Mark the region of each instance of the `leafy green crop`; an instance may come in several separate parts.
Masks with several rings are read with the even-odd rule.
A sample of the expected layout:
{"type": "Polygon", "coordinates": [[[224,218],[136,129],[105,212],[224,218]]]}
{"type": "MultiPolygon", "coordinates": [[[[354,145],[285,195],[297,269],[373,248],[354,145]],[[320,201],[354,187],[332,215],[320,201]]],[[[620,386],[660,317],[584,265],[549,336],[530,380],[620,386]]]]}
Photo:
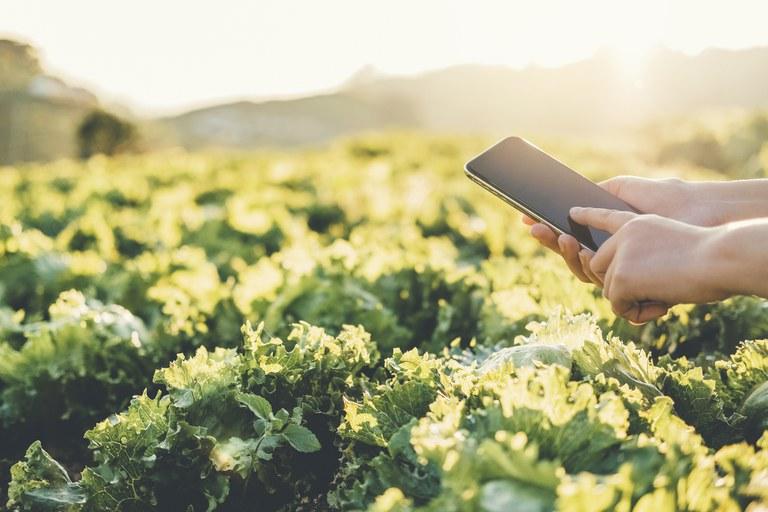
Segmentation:
{"type": "Polygon", "coordinates": [[[87,300],[79,292],[64,292],[50,308],[50,320],[13,327],[26,340],[21,347],[15,348],[7,343],[0,343],[0,435],[3,440],[0,450],[0,459],[13,460],[22,456],[25,446],[37,439],[56,448],[56,455],[62,460],[74,465],[83,460],[85,445],[81,439],[83,431],[111,411],[118,410],[127,405],[129,397],[143,388],[152,373],[152,349],[143,323],[124,308],[115,305],[105,306],[94,300],[87,300]]]}
{"type": "MultiPolygon", "coordinates": [[[[365,464],[359,460],[369,451],[358,448],[356,458],[349,456],[341,486],[331,493],[331,502],[343,508],[364,508],[373,502],[372,510],[625,510],[677,510],[737,510],[763,493],[760,482],[733,484],[767,469],[765,455],[743,443],[729,445],[716,452],[708,450],[702,438],[676,414],[676,409],[690,406],[662,394],[663,382],[674,375],[682,383],[681,370],[662,370],[635,348],[602,339],[596,326],[587,317],[553,317],[546,323],[533,326],[534,331],[517,349],[537,348],[544,360],[552,354],[542,348],[557,346],[557,361],[514,358],[523,352],[505,348],[480,363],[461,363],[453,356],[443,359],[397,354],[388,363],[389,368],[400,368],[406,360],[408,372],[393,371],[390,381],[360,403],[350,403],[340,433],[344,437],[382,450],[365,464]],[[734,466],[719,461],[730,456],[743,460],[734,466]],[[404,438],[411,442],[407,450],[398,450],[404,438]],[[399,483],[388,475],[401,474],[399,483]],[[415,394],[411,389],[432,390],[415,394]],[[581,381],[572,380],[578,371],[581,381]],[[549,345],[556,338],[561,344],[549,345]],[[398,473],[388,469],[396,465],[398,473]]],[[[720,427],[737,437],[739,428],[723,422],[720,427]]],[[[700,373],[686,376],[688,382],[708,382],[700,373]]],[[[739,364],[737,355],[728,364],[739,364]]]]}
{"type": "Polygon", "coordinates": [[[218,348],[211,352],[201,346],[192,358],[181,356],[168,367],[156,372],[155,380],[163,390],[153,398],[145,394],[134,398],[127,410],[99,423],[85,434],[97,465],[86,467],[79,482],[73,483],[62,469],[51,462],[41,467],[38,461],[51,459],[37,443],[27,453],[26,462],[14,467],[9,506],[25,509],[68,507],[72,510],[188,510],[213,510],[224,503],[231,510],[255,502],[274,508],[292,509],[317,499],[328,484],[330,467],[323,467],[326,457],[334,452],[331,434],[338,423],[343,393],[354,393],[361,370],[376,362],[375,346],[364,330],[346,326],[337,338],[307,324],[297,324],[285,342],[276,338],[264,339],[261,329],[244,328],[246,339],[242,350],[218,348]],[[55,479],[47,478],[54,467],[55,479]]]}
{"type": "MultiPolygon", "coordinates": [[[[176,152],[3,169],[0,179],[0,487],[7,510],[62,511],[367,510],[376,512],[451,511],[757,511],[768,506],[768,394],[768,306],[756,297],[737,297],[718,304],[675,307],[664,319],[637,328],[615,318],[599,292],[576,281],[558,259],[539,248],[505,206],[463,179],[462,162],[486,145],[486,140],[389,133],[342,141],[326,149],[289,154],[193,155],[176,152]]],[[[595,153],[581,168],[609,168],[595,153]]]]}

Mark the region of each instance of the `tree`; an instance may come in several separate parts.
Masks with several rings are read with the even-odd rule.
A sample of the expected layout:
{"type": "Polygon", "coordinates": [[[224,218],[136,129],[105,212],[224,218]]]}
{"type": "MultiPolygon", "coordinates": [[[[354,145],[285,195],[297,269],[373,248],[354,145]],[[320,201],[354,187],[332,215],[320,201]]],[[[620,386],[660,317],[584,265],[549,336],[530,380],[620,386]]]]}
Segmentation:
{"type": "Polygon", "coordinates": [[[137,146],[137,131],[134,124],[108,112],[101,110],[94,110],[86,116],[80,124],[77,131],[77,138],[80,157],[85,158],[101,153],[110,156],[116,154],[135,150],[137,146]]]}

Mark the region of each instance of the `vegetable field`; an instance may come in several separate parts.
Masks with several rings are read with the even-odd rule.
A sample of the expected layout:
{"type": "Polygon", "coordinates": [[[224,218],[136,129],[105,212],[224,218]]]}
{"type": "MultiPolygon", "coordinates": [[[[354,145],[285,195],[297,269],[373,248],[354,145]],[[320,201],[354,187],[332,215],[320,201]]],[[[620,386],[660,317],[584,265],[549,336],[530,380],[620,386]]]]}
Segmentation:
{"type": "MultiPolygon", "coordinates": [[[[542,251],[527,235],[516,214],[463,177],[462,163],[490,141],[395,134],[355,138],[318,151],[240,155],[170,153],[0,169],[0,491],[7,510],[54,511],[319,511],[323,510],[418,511],[766,511],[768,507],[768,340],[768,306],[761,300],[742,296],[720,304],[676,308],[663,320],[636,328],[616,319],[598,291],[576,281],[558,259],[542,251]]],[[[614,157],[564,149],[562,159],[597,177],[620,166],[614,157]]]]}

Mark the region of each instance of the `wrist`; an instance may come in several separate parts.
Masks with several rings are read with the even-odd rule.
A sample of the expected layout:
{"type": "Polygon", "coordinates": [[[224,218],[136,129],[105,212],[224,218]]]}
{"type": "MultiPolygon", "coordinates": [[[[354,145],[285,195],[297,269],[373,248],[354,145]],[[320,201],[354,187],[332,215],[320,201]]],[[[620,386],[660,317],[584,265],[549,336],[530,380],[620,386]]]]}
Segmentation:
{"type": "Polygon", "coordinates": [[[707,293],[715,300],[721,300],[731,296],[757,293],[749,281],[757,277],[753,272],[745,271],[745,269],[753,268],[750,256],[744,249],[743,239],[745,234],[736,224],[725,224],[715,227],[705,228],[706,234],[701,245],[699,253],[697,274],[704,277],[707,293]]]}
{"type": "Polygon", "coordinates": [[[712,227],[749,219],[768,217],[768,188],[763,196],[753,197],[749,194],[735,195],[733,190],[741,190],[745,188],[743,182],[683,182],[681,196],[690,207],[701,212],[696,217],[699,225],[712,227]]]}
{"type": "Polygon", "coordinates": [[[695,205],[707,212],[708,225],[712,226],[749,219],[768,217],[768,179],[755,179],[749,180],[719,182],[715,181],[695,182],[684,182],[687,187],[686,197],[690,202],[689,204],[695,205]]]}

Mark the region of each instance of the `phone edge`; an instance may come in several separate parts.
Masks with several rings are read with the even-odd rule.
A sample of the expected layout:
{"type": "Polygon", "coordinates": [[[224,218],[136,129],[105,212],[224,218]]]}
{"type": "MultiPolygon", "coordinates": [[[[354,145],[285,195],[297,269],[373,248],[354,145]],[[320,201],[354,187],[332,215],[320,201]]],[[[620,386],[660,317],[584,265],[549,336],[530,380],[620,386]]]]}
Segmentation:
{"type": "MultiPolygon", "coordinates": [[[[520,212],[547,226],[551,229],[558,235],[566,234],[559,228],[555,226],[545,219],[542,218],[514,199],[504,193],[489,183],[483,180],[472,171],[468,165],[475,158],[471,158],[464,166],[464,173],[470,180],[480,186],[520,212]]],[[[586,246],[579,241],[579,246],[594,253],[594,250],[586,246]]]]}

